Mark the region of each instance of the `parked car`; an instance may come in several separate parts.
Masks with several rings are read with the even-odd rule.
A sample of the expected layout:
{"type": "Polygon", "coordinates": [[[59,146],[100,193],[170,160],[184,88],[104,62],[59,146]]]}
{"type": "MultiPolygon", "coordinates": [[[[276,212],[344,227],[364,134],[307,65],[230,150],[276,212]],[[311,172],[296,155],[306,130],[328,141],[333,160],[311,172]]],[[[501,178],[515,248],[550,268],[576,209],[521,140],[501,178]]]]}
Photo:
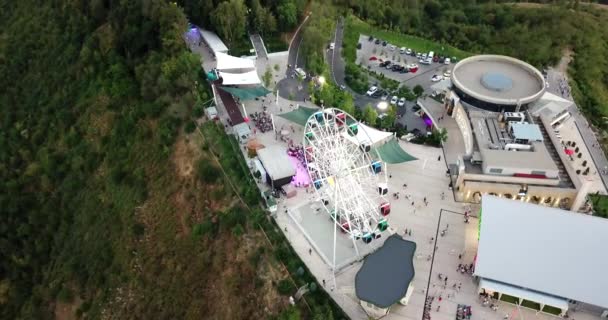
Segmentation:
{"type": "Polygon", "coordinates": [[[387,46],[387,42],[385,41],[383,41],[382,44],[382,46],[385,46],[383,47],[387,46]]]}
{"type": "Polygon", "coordinates": [[[394,64],[391,69],[393,70],[391,71],[401,71],[403,68],[404,67],[398,64],[394,64]]]}
{"type": "Polygon", "coordinates": [[[400,73],[409,73],[410,71],[409,67],[406,66],[404,67],[400,70],[400,73]]]}
{"type": "Polygon", "coordinates": [[[375,56],[371,56],[369,59],[369,61],[375,61],[379,59],[375,56]]]}
{"type": "Polygon", "coordinates": [[[403,107],[405,105],[406,101],[407,100],[403,97],[401,97],[397,103],[397,104],[399,107],[403,107]]]}
{"type": "Polygon", "coordinates": [[[405,47],[401,47],[400,49],[400,53],[403,54],[406,52],[406,48],[405,47]]]}
{"type": "Polygon", "coordinates": [[[382,62],[379,64],[379,67],[385,67],[392,62],[389,60],[387,60],[382,62]]]}
{"type": "MultiPolygon", "coordinates": [[[[413,111],[416,112],[422,109],[421,108],[419,105],[414,105],[412,108],[413,111]]],[[[416,130],[415,128],[414,130],[416,130]]]]}
{"type": "Polygon", "coordinates": [[[368,39],[368,41],[371,41],[369,42],[373,41],[374,37],[373,39],[373,36],[370,35],[368,39]]]}
{"type": "Polygon", "coordinates": [[[294,70],[299,77],[306,78],[306,74],[304,70],[302,68],[298,68],[294,70]]]}
{"type": "Polygon", "coordinates": [[[374,86],[370,87],[368,91],[367,90],[366,95],[371,96],[376,92],[378,91],[378,87],[374,86]]]}
{"type": "Polygon", "coordinates": [[[412,64],[407,67],[409,67],[409,71],[413,73],[417,72],[419,68],[417,64],[412,64]]]}
{"type": "Polygon", "coordinates": [[[444,64],[449,65],[451,61],[451,59],[449,58],[445,58],[444,64]]]}
{"type": "Polygon", "coordinates": [[[393,65],[392,62],[388,61],[389,62],[385,65],[386,69],[390,69],[392,66],[393,65]]]}
{"type": "Polygon", "coordinates": [[[439,63],[443,64],[445,60],[445,57],[441,56],[440,55],[438,62],[439,63]]]}
{"type": "Polygon", "coordinates": [[[420,59],[422,56],[422,54],[420,53],[416,53],[416,57],[420,59]]]}
{"type": "Polygon", "coordinates": [[[446,78],[449,78],[451,75],[451,70],[446,70],[448,71],[444,72],[443,76],[446,78]]]}
{"type": "Polygon", "coordinates": [[[422,59],[419,61],[421,64],[430,65],[432,62],[432,60],[428,58],[424,58],[426,59],[422,59]]]}
{"type": "Polygon", "coordinates": [[[431,81],[433,82],[437,82],[443,80],[443,76],[439,75],[434,75],[431,77],[431,81]]]}
{"type": "Polygon", "coordinates": [[[383,92],[380,98],[381,98],[382,101],[386,101],[388,99],[389,95],[388,91],[383,91],[383,92]]]}
{"type": "Polygon", "coordinates": [[[391,51],[394,51],[396,48],[396,46],[394,45],[390,45],[389,47],[391,51]]]}
{"type": "Polygon", "coordinates": [[[396,96],[392,96],[391,101],[390,99],[390,104],[393,105],[395,105],[398,101],[398,97],[396,96]]]}
{"type": "Polygon", "coordinates": [[[384,93],[384,91],[380,90],[377,91],[371,95],[371,97],[376,98],[380,98],[384,93]]]}
{"type": "Polygon", "coordinates": [[[411,55],[412,51],[412,50],[408,48],[405,53],[408,55],[411,55]]]}
{"type": "Polygon", "coordinates": [[[433,59],[433,63],[434,61],[435,63],[439,61],[439,57],[437,56],[435,56],[431,59],[433,59]]]}
{"type": "Polygon", "coordinates": [[[418,55],[416,51],[412,50],[410,53],[410,56],[417,57],[418,55]]]}
{"type": "Polygon", "coordinates": [[[376,39],[374,43],[377,45],[378,44],[380,44],[380,39],[376,39]]]}
{"type": "Polygon", "coordinates": [[[362,43],[358,43],[356,48],[359,49],[363,48],[362,47],[362,43]]]}
{"type": "Polygon", "coordinates": [[[335,43],[333,42],[332,41],[329,45],[329,49],[332,50],[335,48],[335,43]]]}
{"type": "Polygon", "coordinates": [[[341,85],[339,86],[340,90],[345,91],[346,90],[346,86],[345,85],[341,85]]]}
{"type": "Polygon", "coordinates": [[[423,53],[421,56],[422,59],[426,60],[427,56],[427,53],[423,53]]]}

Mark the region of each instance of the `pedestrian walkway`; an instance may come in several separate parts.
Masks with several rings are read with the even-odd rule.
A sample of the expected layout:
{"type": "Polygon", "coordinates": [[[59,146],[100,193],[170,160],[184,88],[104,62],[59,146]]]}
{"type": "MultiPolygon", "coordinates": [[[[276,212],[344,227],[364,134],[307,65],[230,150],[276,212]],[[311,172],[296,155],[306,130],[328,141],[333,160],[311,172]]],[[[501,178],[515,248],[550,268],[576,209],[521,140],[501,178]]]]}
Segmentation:
{"type": "Polygon", "coordinates": [[[250,39],[253,45],[258,59],[268,59],[268,54],[264,43],[263,40],[259,34],[250,34],[250,39]]]}

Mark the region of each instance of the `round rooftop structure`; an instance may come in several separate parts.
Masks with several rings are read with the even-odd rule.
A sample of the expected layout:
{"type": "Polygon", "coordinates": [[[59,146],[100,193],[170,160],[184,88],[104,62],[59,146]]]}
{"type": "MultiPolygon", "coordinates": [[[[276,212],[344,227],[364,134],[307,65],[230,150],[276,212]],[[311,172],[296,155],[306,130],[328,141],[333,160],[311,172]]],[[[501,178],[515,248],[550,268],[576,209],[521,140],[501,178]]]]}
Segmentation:
{"type": "Polygon", "coordinates": [[[463,101],[482,109],[498,112],[506,111],[511,112],[516,110],[519,104],[523,111],[528,104],[537,100],[545,93],[545,81],[543,75],[531,65],[515,58],[498,55],[478,55],[464,59],[455,65],[451,78],[454,89],[463,101]]]}

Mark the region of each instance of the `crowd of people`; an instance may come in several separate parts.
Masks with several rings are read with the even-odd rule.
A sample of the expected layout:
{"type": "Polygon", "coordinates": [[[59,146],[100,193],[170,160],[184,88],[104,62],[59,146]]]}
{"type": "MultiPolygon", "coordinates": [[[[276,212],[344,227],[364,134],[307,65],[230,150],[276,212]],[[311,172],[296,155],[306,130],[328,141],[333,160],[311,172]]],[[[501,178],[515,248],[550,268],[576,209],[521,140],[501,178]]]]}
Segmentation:
{"type": "Polygon", "coordinates": [[[304,150],[302,146],[300,145],[290,145],[287,152],[289,156],[291,156],[297,158],[301,164],[305,167],[306,167],[306,162],[304,150]]]}
{"type": "Polygon", "coordinates": [[[272,120],[270,116],[270,114],[265,111],[261,112],[256,112],[250,115],[251,120],[254,122],[256,128],[262,133],[264,133],[272,130],[272,120]]]}

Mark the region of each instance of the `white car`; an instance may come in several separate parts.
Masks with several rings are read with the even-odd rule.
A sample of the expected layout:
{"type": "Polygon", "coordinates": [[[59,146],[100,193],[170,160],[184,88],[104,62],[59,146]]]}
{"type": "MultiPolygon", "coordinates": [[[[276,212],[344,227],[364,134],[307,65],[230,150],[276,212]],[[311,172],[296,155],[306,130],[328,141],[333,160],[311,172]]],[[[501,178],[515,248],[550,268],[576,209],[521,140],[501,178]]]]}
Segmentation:
{"type": "Polygon", "coordinates": [[[432,63],[432,60],[427,58],[428,59],[422,59],[418,61],[422,64],[429,65],[432,63]]]}
{"type": "Polygon", "coordinates": [[[304,78],[306,78],[306,74],[304,70],[302,68],[298,68],[296,69],[295,70],[296,74],[301,77],[304,78]]]}
{"type": "Polygon", "coordinates": [[[427,57],[427,53],[423,53],[421,57],[422,59],[426,60],[427,57]]]}
{"type": "Polygon", "coordinates": [[[432,82],[437,82],[443,80],[443,76],[439,75],[433,75],[431,79],[432,82]]]}
{"type": "Polygon", "coordinates": [[[403,96],[402,98],[400,98],[397,104],[399,107],[403,107],[405,104],[406,100],[403,96]]]}
{"type": "Polygon", "coordinates": [[[449,65],[451,62],[450,58],[445,58],[444,63],[444,64],[449,65]]]}
{"type": "Polygon", "coordinates": [[[445,78],[449,78],[451,75],[451,70],[447,70],[443,75],[445,78]]]}
{"type": "Polygon", "coordinates": [[[394,105],[398,102],[398,98],[397,96],[393,96],[390,101],[391,106],[392,105],[394,105]]]}
{"type": "Polygon", "coordinates": [[[378,87],[374,86],[372,86],[366,93],[366,95],[371,96],[378,90],[378,87]]]}
{"type": "Polygon", "coordinates": [[[412,50],[408,48],[405,53],[408,55],[410,55],[412,51],[412,50]]]}
{"type": "Polygon", "coordinates": [[[332,50],[335,48],[335,44],[333,41],[331,44],[330,42],[329,49],[332,50]]]}
{"type": "Polygon", "coordinates": [[[401,47],[400,49],[400,53],[403,54],[406,52],[406,48],[405,47],[401,47]]]}
{"type": "Polygon", "coordinates": [[[390,50],[393,51],[397,48],[396,47],[395,45],[390,45],[390,50]]]}

